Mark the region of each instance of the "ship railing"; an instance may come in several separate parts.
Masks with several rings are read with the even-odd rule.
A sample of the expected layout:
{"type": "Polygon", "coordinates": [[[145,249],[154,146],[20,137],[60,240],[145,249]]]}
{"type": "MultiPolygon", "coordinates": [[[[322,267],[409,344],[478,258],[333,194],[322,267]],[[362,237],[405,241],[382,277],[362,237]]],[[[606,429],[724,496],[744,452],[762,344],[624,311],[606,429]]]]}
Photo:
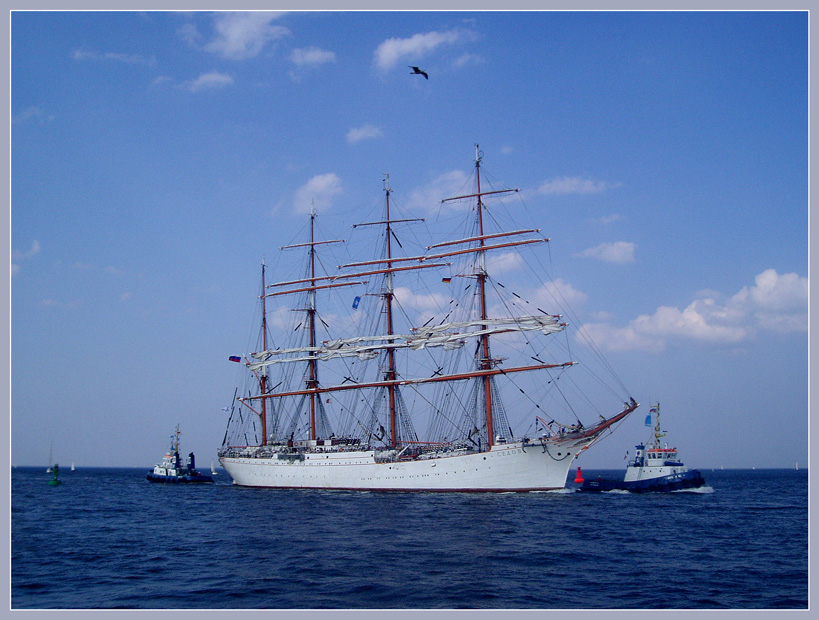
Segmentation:
{"type": "Polygon", "coordinates": [[[466,443],[420,442],[406,442],[403,448],[399,450],[392,448],[374,448],[376,462],[393,462],[431,459],[478,451],[477,447],[466,443]]]}
{"type": "Polygon", "coordinates": [[[281,450],[265,446],[230,446],[217,452],[219,457],[234,458],[269,458],[281,450]]]}

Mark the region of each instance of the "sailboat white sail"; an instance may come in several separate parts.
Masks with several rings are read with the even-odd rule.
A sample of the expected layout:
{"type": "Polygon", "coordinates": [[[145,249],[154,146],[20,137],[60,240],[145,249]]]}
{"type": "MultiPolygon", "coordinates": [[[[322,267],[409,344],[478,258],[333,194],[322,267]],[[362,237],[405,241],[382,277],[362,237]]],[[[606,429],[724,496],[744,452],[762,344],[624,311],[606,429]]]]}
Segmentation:
{"type": "Polygon", "coordinates": [[[481,154],[476,145],[474,192],[441,201],[444,205],[466,201],[472,205],[465,232],[453,240],[438,240],[411,256],[396,255],[403,247],[396,232],[424,221],[419,218],[396,218],[391,209],[391,189],[386,175],[384,218],[352,226],[356,230],[379,230],[378,255],[374,260],[353,260],[340,265],[337,273],[320,272],[319,252],[342,240],[317,240],[315,211],[310,215],[309,241],[282,247],[283,252],[299,248],[307,254],[302,276],[269,285],[262,266],[261,331],[256,351],[244,356],[244,365],[252,382],[233,404],[219,460],[237,485],[264,487],[456,491],[517,491],[563,489],[572,460],[639,406],[622,386],[612,409],[593,409],[597,421],[586,428],[568,398],[578,387],[563,375],[576,366],[569,346],[555,341],[568,326],[561,315],[548,312],[510,291],[490,273],[495,253],[542,247],[547,241],[537,229],[489,230],[501,215],[487,203],[519,190],[486,190],[481,185],[481,154]],[[267,302],[272,297],[295,322],[274,339],[269,332],[267,302]],[[326,321],[321,304],[342,290],[354,301],[345,324],[340,311],[326,321]],[[437,310],[410,316],[408,308],[420,291],[437,302],[437,310]],[[437,282],[452,294],[448,300],[428,282],[437,282]]]}

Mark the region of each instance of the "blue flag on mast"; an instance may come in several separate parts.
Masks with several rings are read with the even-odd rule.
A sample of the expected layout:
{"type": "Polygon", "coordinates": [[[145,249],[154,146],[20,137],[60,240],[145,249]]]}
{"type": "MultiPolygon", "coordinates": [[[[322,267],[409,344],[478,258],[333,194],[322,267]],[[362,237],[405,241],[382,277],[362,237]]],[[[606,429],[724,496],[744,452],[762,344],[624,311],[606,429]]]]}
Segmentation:
{"type": "Polygon", "coordinates": [[[651,413],[648,413],[645,419],[645,425],[647,426],[651,426],[651,413]]]}
{"type": "Polygon", "coordinates": [[[361,298],[360,296],[356,296],[354,299],[352,306],[353,309],[357,309],[361,298]]]}

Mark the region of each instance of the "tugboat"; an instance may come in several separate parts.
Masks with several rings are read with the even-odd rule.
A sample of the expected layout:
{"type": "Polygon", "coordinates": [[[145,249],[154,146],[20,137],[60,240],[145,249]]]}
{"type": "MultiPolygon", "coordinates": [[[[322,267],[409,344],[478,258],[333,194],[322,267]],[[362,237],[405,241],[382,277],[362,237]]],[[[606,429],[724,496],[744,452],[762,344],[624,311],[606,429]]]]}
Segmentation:
{"type": "Polygon", "coordinates": [[[706,483],[699,470],[688,470],[679,459],[676,448],[660,447],[660,439],[666,435],[660,431],[660,404],[651,407],[647,422],[650,426],[650,414],[656,413],[656,422],[653,433],[653,441],[649,447],[642,443],[635,446],[636,452],[635,457],[629,461],[623,481],[599,479],[583,481],[581,469],[579,467],[575,482],[582,485],[579,490],[583,492],[597,492],[617,490],[624,490],[637,493],[652,492],[665,492],[702,487],[706,483]]]}
{"type": "Polygon", "coordinates": [[[187,463],[183,466],[179,453],[179,444],[180,430],[178,424],[175,433],[171,438],[171,447],[164,457],[162,462],[154,466],[153,470],[148,472],[146,477],[148,481],[158,483],[213,483],[213,476],[203,474],[195,469],[195,457],[193,452],[189,453],[187,463]]]}

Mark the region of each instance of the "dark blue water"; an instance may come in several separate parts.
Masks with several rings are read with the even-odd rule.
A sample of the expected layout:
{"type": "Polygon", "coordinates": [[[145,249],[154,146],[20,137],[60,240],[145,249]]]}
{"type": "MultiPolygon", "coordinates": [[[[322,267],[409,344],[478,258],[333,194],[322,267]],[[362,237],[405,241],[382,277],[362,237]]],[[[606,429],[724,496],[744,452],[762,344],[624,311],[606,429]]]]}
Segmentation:
{"type": "Polygon", "coordinates": [[[15,468],[11,476],[11,608],[224,608],[331,609],[512,608],[516,609],[617,608],[808,608],[808,479],[806,471],[762,470],[703,471],[709,490],[661,495],[614,493],[449,494],[263,490],[233,487],[223,471],[214,486],[167,486],[147,483],[144,469],[90,469],[62,473],[63,486],[49,487],[44,469],[15,468]]]}

